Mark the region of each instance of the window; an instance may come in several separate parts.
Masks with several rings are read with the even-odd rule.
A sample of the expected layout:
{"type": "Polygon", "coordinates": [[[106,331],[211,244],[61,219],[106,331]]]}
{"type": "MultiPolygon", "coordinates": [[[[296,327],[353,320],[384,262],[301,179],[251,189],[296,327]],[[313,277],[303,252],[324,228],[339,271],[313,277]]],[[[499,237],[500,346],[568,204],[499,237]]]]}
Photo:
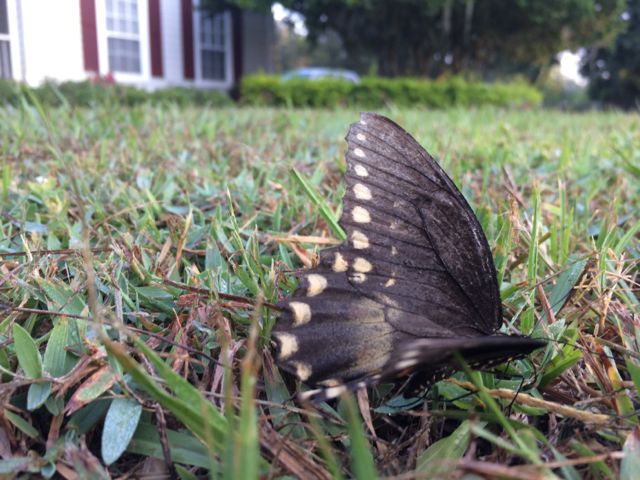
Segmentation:
{"type": "Polygon", "coordinates": [[[0,78],[12,78],[10,42],[9,32],[8,17],[7,0],[0,0],[0,78]]]}
{"type": "Polygon", "coordinates": [[[138,4],[137,0],[106,0],[107,43],[109,64],[109,70],[114,72],[141,73],[141,64],[138,4]]]}
{"type": "Polygon", "coordinates": [[[201,76],[203,80],[207,80],[222,81],[226,80],[226,44],[227,40],[226,23],[226,17],[223,13],[212,17],[203,13],[200,16],[200,46],[201,68],[201,76]]]}

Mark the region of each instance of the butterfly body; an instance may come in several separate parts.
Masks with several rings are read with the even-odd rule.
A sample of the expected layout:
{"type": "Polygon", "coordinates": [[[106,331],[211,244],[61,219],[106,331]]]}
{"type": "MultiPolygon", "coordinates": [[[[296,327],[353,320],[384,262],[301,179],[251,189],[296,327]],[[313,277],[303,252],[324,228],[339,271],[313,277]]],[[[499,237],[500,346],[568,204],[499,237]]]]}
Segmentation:
{"type": "Polygon", "coordinates": [[[278,364],[309,385],[319,386],[309,394],[316,399],[333,398],[346,389],[353,389],[419,372],[429,377],[457,369],[456,352],[470,364],[489,365],[525,355],[545,343],[526,337],[495,335],[502,322],[501,300],[491,252],[481,227],[469,205],[451,180],[435,161],[410,135],[389,119],[375,114],[363,113],[360,121],[352,125],[348,134],[346,189],[340,223],[349,237],[344,244],[321,251],[319,266],[302,273],[299,287],[293,296],[279,304],[285,310],[274,329],[278,364]]]}

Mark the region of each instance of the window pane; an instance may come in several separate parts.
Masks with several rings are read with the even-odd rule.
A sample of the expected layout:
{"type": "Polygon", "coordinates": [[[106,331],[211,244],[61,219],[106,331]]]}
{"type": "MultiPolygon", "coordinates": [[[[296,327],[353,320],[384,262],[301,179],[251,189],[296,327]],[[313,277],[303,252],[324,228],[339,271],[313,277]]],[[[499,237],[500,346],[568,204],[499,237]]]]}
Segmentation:
{"type": "Polygon", "coordinates": [[[130,34],[138,34],[139,29],[138,20],[138,11],[137,0],[109,0],[106,4],[107,28],[110,32],[130,34]]]}
{"type": "Polygon", "coordinates": [[[225,56],[224,52],[204,49],[201,50],[202,76],[203,79],[212,80],[218,80],[225,81],[225,56]]]}
{"type": "Polygon", "coordinates": [[[200,19],[201,43],[203,47],[208,48],[213,47],[223,49],[224,47],[224,15],[221,14],[214,17],[207,16],[206,14],[201,14],[200,19]]]}
{"type": "Polygon", "coordinates": [[[7,0],[0,0],[0,33],[7,34],[9,33],[8,24],[8,19],[7,0]]]}
{"type": "Polygon", "coordinates": [[[222,49],[224,46],[224,18],[222,15],[218,15],[214,20],[214,44],[222,49]]]}
{"type": "Polygon", "coordinates": [[[116,72],[141,73],[140,61],[139,42],[135,40],[130,40],[108,37],[109,63],[109,67],[110,71],[116,72]]]}
{"type": "Polygon", "coordinates": [[[12,78],[11,63],[10,49],[10,45],[9,41],[0,41],[0,78],[12,78]]]}

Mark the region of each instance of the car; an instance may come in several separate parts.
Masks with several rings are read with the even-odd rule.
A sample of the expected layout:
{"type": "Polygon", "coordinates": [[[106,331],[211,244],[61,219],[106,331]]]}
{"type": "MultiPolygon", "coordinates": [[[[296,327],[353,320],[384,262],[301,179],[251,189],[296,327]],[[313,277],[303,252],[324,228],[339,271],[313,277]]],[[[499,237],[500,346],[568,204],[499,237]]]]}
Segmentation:
{"type": "Polygon", "coordinates": [[[288,72],[282,75],[282,80],[300,79],[313,80],[329,78],[345,80],[354,83],[359,83],[360,79],[359,75],[353,71],[344,69],[338,69],[322,67],[305,67],[303,68],[299,68],[288,72]]]}

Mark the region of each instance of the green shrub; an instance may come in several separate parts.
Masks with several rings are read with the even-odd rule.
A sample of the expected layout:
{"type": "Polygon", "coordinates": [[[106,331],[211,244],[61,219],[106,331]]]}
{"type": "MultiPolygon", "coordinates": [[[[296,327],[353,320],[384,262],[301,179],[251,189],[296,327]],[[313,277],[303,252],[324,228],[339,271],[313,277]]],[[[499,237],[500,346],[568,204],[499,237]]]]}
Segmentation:
{"type": "MultiPolygon", "coordinates": [[[[400,107],[423,107],[441,109],[456,106],[468,107],[485,105],[504,106],[539,105],[542,100],[542,94],[532,86],[523,82],[505,83],[485,83],[466,80],[460,77],[434,81],[417,78],[400,78],[364,77],[358,85],[344,80],[331,78],[316,80],[294,79],[283,81],[279,76],[255,75],[243,78],[241,85],[241,103],[248,105],[320,108],[352,107],[373,109],[392,105],[400,107]]],[[[128,85],[85,82],[48,82],[29,91],[42,105],[55,106],[66,104],[75,107],[86,107],[101,105],[135,106],[143,103],[206,106],[218,107],[232,105],[232,100],[223,92],[190,88],[174,87],[151,92],[128,85]]],[[[0,81],[0,106],[5,104],[18,105],[26,87],[10,81],[0,81]]]]}
{"type": "Polygon", "coordinates": [[[211,106],[218,107],[231,105],[233,103],[229,96],[221,91],[211,90],[206,90],[182,87],[169,87],[171,88],[162,89],[155,91],[151,94],[152,101],[160,103],[175,104],[181,106],[195,105],[202,106],[211,106]]]}
{"type": "Polygon", "coordinates": [[[346,106],[365,108],[377,108],[387,105],[393,105],[401,107],[418,106],[433,108],[444,108],[456,106],[478,106],[482,105],[511,106],[539,105],[542,100],[542,94],[534,87],[523,82],[505,83],[494,83],[472,82],[459,77],[435,81],[416,78],[400,78],[364,77],[359,84],[355,84],[342,80],[331,79],[311,80],[295,79],[284,81],[277,76],[261,75],[243,77],[241,88],[241,100],[243,104],[269,106],[312,107],[323,107],[328,108],[346,106]]]}
{"type": "Polygon", "coordinates": [[[0,106],[8,104],[12,105],[16,105],[18,103],[20,96],[20,90],[18,86],[15,82],[7,80],[0,79],[0,106]]]}
{"type": "MultiPolygon", "coordinates": [[[[88,107],[107,104],[125,106],[133,106],[145,103],[151,103],[176,104],[182,106],[194,105],[201,106],[224,106],[232,104],[231,99],[225,93],[218,91],[203,90],[192,88],[174,87],[151,92],[132,86],[120,84],[98,83],[87,81],[80,82],[45,82],[40,86],[29,90],[30,94],[38,100],[41,104],[49,106],[58,106],[65,104],[75,107],[88,107]]],[[[10,81],[0,80],[0,106],[8,104],[16,106],[24,95],[24,90],[29,87],[10,81]]]]}

